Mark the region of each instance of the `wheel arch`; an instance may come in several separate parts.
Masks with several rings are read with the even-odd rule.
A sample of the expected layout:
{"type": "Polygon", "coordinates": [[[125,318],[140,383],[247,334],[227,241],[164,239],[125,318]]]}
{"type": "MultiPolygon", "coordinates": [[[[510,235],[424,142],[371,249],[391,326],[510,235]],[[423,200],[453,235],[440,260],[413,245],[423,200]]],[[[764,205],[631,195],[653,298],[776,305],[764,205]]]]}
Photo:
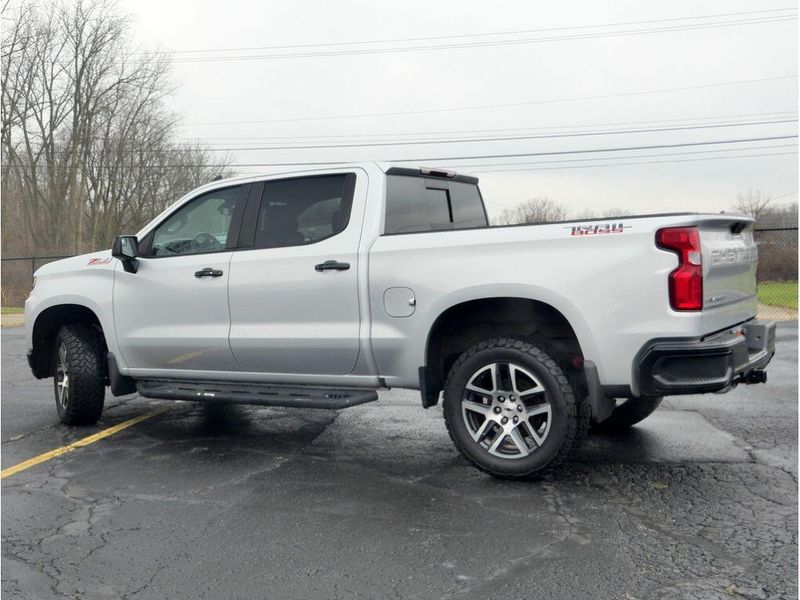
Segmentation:
{"type": "Polygon", "coordinates": [[[41,379],[51,376],[51,351],[56,335],[61,327],[68,324],[86,324],[94,326],[100,331],[104,344],[107,348],[105,333],[101,322],[96,312],[86,305],[74,303],[65,303],[51,306],[41,311],[37,316],[32,327],[30,363],[34,376],[41,379]]]}
{"type": "Polygon", "coordinates": [[[483,339],[500,337],[535,338],[539,343],[543,343],[568,360],[570,368],[580,368],[584,361],[586,349],[573,324],[561,310],[549,302],[525,296],[488,296],[473,298],[455,303],[440,312],[429,329],[426,341],[424,366],[420,368],[420,384],[424,407],[436,405],[449,369],[463,351],[483,339]]]}

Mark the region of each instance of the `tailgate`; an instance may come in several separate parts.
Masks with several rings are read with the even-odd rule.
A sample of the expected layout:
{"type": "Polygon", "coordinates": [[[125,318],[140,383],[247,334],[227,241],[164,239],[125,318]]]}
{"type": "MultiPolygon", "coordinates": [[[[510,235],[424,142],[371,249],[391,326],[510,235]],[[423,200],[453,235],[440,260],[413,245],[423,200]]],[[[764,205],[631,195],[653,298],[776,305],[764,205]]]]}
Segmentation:
{"type": "Polygon", "coordinates": [[[706,332],[718,330],[747,320],[755,316],[757,311],[757,281],[756,276],[758,251],[753,235],[753,220],[745,217],[719,217],[699,222],[702,251],[703,275],[703,319],[706,332]]]}

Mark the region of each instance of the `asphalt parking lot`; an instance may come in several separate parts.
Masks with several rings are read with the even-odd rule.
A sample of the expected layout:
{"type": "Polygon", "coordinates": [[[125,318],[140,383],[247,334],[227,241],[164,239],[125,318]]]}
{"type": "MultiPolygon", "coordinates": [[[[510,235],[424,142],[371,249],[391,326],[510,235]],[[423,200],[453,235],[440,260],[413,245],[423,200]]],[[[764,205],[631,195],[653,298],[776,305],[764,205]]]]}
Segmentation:
{"type": "Polygon", "coordinates": [[[417,394],[404,391],[383,392],[379,402],[337,412],[155,402],[135,397],[108,398],[103,418],[97,427],[73,429],[58,424],[49,381],[34,381],[25,362],[22,329],[2,331],[2,469],[164,406],[168,410],[113,435],[2,479],[2,591],[5,598],[228,598],[420,598],[558,599],[563,598],[797,598],[797,326],[780,324],[777,351],[766,386],[741,386],[727,395],[668,399],[657,413],[623,437],[592,436],[557,475],[534,483],[499,482],[469,467],[450,444],[439,409],[421,410],[417,394]]]}

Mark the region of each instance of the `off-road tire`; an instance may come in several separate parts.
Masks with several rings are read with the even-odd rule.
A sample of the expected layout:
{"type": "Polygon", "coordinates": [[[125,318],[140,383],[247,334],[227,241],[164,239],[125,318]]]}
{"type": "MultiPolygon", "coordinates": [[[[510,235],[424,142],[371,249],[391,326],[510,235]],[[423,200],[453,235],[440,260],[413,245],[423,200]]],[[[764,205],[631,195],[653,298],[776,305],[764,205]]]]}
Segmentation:
{"type": "Polygon", "coordinates": [[[610,416],[605,420],[599,423],[593,423],[590,430],[594,433],[611,434],[624,432],[630,429],[634,425],[640,422],[652,414],[658,408],[664,397],[631,398],[615,408],[610,416]]]}
{"type": "Polygon", "coordinates": [[[72,324],[61,327],[56,337],[52,354],[52,369],[56,407],[61,421],[69,425],[90,425],[96,423],[100,417],[104,406],[105,384],[104,347],[101,333],[94,326],[82,324],[72,324]],[[67,396],[64,402],[61,401],[59,378],[59,364],[62,359],[60,352],[63,346],[68,371],[67,396]]]}
{"type": "Polygon", "coordinates": [[[584,437],[589,426],[590,409],[585,394],[580,394],[580,388],[554,358],[555,353],[548,353],[535,343],[515,338],[499,338],[484,341],[472,346],[459,357],[450,369],[445,383],[443,409],[446,426],[453,443],[462,455],[478,469],[495,477],[505,479],[536,479],[555,470],[566,459],[578,440],[584,437]],[[542,445],[526,457],[513,459],[499,458],[489,453],[473,439],[462,416],[462,401],[469,378],[484,366],[494,362],[512,362],[528,369],[538,377],[546,390],[545,395],[552,408],[550,430],[542,445]]]}

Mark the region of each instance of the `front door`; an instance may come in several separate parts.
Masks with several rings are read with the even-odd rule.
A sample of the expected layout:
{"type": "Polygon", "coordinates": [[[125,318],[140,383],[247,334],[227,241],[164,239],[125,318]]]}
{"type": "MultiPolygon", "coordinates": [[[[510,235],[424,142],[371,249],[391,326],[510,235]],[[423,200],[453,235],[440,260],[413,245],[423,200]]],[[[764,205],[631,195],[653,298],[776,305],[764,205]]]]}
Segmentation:
{"type": "Polygon", "coordinates": [[[138,258],[139,267],[136,273],[125,272],[120,265],[116,270],[113,300],[117,340],[125,364],[141,376],[196,376],[189,371],[215,372],[236,371],[236,366],[228,341],[230,322],[227,294],[231,257],[247,186],[234,186],[208,192],[184,204],[169,216],[139,243],[144,256],[138,258]]]}
{"type": "Polygon", "coordinates": [[[366,186],[361,183],[356,194],[356,174],[349,173],[299,177],[265,182],[257,211],[248,209],[240,237],[240,249],[232,258],[230,266],[229,297],[231,316],[230,346],[241,371],[265,374],[345,375],[353,371],[359,354],[358,250],[366,186]]]}

